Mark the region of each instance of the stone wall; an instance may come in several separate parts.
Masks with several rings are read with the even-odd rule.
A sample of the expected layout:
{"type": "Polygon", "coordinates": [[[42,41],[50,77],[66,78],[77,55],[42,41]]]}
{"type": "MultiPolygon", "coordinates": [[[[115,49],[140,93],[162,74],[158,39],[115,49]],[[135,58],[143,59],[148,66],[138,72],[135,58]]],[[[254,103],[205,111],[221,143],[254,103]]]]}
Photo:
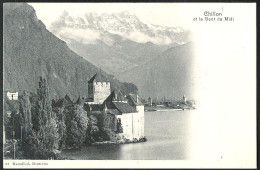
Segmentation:
{"type": "Polygon", "coordinates": [[[93,85],[94,102],[94,104],[102,104],[106,98],[110,95],[111,92],[110,87],[110,83],[108,82],[94,82],[93,85]]]}

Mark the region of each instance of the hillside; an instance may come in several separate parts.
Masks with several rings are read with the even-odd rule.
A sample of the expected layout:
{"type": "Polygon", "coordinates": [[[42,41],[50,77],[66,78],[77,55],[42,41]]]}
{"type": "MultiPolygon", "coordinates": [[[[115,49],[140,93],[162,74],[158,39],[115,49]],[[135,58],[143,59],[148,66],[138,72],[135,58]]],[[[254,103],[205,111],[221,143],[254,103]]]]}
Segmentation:
{"type": "MultiPolygon", "coordinates": [[[[78,95],[85,96],[87,95],[87,82],[99,69],[69,49],[66,43],[58,38],[46,29],[45,25],[36,17],[35,10],[30,6],[25,3],[5,3],[3,7],[3,22],[4,28],[3,32],[4,44],[3,48],[4,54],[3,61],[4,59],[4,90],[16,91],[20,92],[26,89],[32,92],[36,93],[36,89],[38,88],[39,76],[45,76],[49,82],[51,93],[53,98],[58,97],[63,97],[67,94],[73,98],[77,98],[78,95]]],[[[126,86],[118,81],[113,76],[103,72],[109,79],[113,88],[119,88],[122,92],[127,92],[129,88],[129,85],[126,86]]]]}
{"type": "Polygon", "coordinates": [[[134,14],[126,12],[107,14],[86,13],[84,16],[73,17],[65,10],[62,15],[54,21],[49,29],[53,33],[60,38],[65,41],[72,50],[95,65],[114,75],[119,74],[134,67],[138,66],[150,60],[169,48],[182,44],[188,41],[189,37],[189,32],[177,27],[164,27],[143,22],[134,14]]]}
{"type": "Polygon", "coordinates": [[[194,65],[194,60],[193,43],[187,43],[187,44],[176,47],[171,48],[164,52],[154,59],[142,65],[120,74],[119,79],[123,81],[128,81],[133,83],[137,85],[139,90],[140,95],[147,97],[164,97],[177,99],[181,99],[183,93],[188,99],[193,98],[194,86],[195,81],[193,77],[194,65]]]}
{"type": "Polygon", "coordinates": [[[154,44],[150,42],[146,43],[137,43],[133,41],[129,40],[122,40],[122,38],[116,36],[118,35],[113,35],[117,40],[114,44],[110,46],[103,42],[98,40],[96,44],[83,44],[72,39],[68,43],[69,48],[76,52],[78,54],[86,59],[98,67],[100,67],[105,70],[105,71],[114,75],[117,75],[123,72],[131,69],[137,66],[150,60],[158,55],[164,51],[169,47],[167,46],[159,46],[154,44]]]}

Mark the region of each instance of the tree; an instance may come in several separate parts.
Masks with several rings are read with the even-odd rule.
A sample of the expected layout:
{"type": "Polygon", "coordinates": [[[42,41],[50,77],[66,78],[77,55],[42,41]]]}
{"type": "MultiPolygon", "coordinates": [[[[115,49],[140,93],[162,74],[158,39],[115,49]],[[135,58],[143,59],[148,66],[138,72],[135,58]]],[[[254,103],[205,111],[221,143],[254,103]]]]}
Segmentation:
{"type": "Polygon", "coordinates": [[[9,107],[8,103],[5,101],[4,102],[4,126],[9,126],[10,124],[10,120],[8,116],[8,113],[6,113],[10,110],[9,107]]]}
{"type": "Polygon", "coordinates": [[[19,109],[21,118],[20,119],[21,124],[23,128],[23,134],[25,135],[30,131],[32,130],[32,120],[31,107],[32,109],[31,104],[29,98],[29,94],[27,90],[24,90],[23,94],[21,95],[21,99],[19,101],[20,106],[19,109]]]}
{"type": "Polygon", "coordinates": [[[57,113],[56,114],[56,121],[58,130],[59,138],[59,148],[64,148],[66,147],[65,143],[66,145],[66,126],[65,122],[66,118],[64,112],[64,107],[55,107],[54,109],[53,107],[53,112],[57,113]]]}
{"type": "Polygon", "coordinates": [[[55,116],[52,112],[51,101],[49,92],[49,88],[47,82],[45,78],[40,77],[39,88],[37,89],[38,99],[38,109],[39,123],[43,125],[45,125],[50,119],[55,117],[55,116]]]}
{"type": "Polygon", "coordinates": [[[136,85],[132,83],[124,82],[123,83],[123,84],[121,88],[122,88],[122,92],[125,94],[133,93],[136,94],[138,93],[138,89],[136,85]]]}
{"type": "Polygon", "coordinates": [[[66,132],[67,130],[66,147],[69,148],[78,148],[84,144],[86,140],[87,129],[88,123],[87,112],[82,108],[84,107],[77,105],[79,104],[72,104],[66,107],[65,106],[66,121],[66,132]]]}
{"type": "Polygon", "coordinates": [[[92,115],[89,116],[88,126],[87,133],[88,137],[86,142],[90,144],[91,143],[96,142],[94,141],[98,141],[99,137],[99,134],[100,130],[99,132],[98,122],[98,118],[96,116],[92,115]]]}
{"type": "Polygon", "coordinates": [[[109,114],[109,115],[105,112],[104,111],[101,115],[99,122],[100,136],[103,139],[101,140],[110,141],[116,141],[117,139],[117,135],[115,133],[116,128],[115,125],[116,124],[115,121],[116,121],[114,116],[113,116],[109,114]]]}
{"type": "Polygon", "coordinates": [[[15,100],[9,100],[7,97],[7,95],[4,95],[3,100],[3,118],[3,124],[5,127],[5,134],[7,139],[9,139],[13,137],[13,129],[15,132],[14,138],[19,139],[20,137],[20,121],[19,117],[20,117],[18,113],[19,113],[19,101],[15,100]]]}
{"type": "Polygon", "coordinates": [[[22,111],[23,123],[27,130],[22,145],[25,156],[30,159],[46,159],[53,155],[53,150],[58,148],[59,137],[58,130],[56,122],[56,116],[55,112],[52,112],[51,102],[49,94],[49,88],[46,79],[40,77],[39,87],[37,91],[38,96],[38,100],[36,106],[34,106],[33,113],[37,119],[32,123],[35,123],[31,125],[32,120],[30,118],[30,106],[28,96],[25,95],[20,104],[20,111],[22,111]],[[32,126],[36,128],[31,129],[32,126]]]}
{"type": "Polygon", "coordinates": [[[39,128],[41,129],[37,132],[36,132],[33,130],[29,132],[26,136],[23,141],[23,145],[22,146],[25,157],[29,159],[49,159],[50,157],[54,157],[55,155],[53,152],[54,145],[55,139],[54,141],[55,136],[53,134],[55,134],[56,134],[54,126],[56,126],[55,123],[50,123],[48,128],[47,124],[44,128],[39,128]],[[52,135],[50,132],[52,131],[53,133],[52,135]]]}

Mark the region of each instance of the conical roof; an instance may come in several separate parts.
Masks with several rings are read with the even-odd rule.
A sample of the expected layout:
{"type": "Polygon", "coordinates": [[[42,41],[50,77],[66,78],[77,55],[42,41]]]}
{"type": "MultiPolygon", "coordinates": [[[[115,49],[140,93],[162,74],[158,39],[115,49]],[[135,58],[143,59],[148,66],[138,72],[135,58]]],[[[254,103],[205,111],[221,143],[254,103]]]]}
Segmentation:
{"type": "Polygon", "coordinates": [[[76,102],[76,104],[81,105],[85,104],[84,103],[83,99],[79,96],[79,97],[76,102]]]}
{"type": "Polygon", "coordinates": [[[73,103],[69,96],[66,94],[67,95],[63,98],[65,98],[67,102],[72,103],[73,103]]]}

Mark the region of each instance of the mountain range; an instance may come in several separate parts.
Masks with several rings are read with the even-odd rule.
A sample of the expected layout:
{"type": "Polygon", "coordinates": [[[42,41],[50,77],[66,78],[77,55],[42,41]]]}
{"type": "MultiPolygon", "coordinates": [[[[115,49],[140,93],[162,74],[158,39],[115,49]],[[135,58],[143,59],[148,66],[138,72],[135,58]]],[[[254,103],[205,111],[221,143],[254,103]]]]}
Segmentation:
{"type": "Polygon", "coordinates": [[[45,76],[49,82],[52,98],[64,97],[67,93],[73,100],[79,96],[86,96],[87,92],[87,81],[97,72],[102,68],[102,72],[110,80],[113,89],[120,89],[123,93],[127,93],[137,91],[136,85],[137,85],[139,94],[143,97],[163,97],[180,99],[184,93],[189,99],[193,97],[195,79],[193,73],[195,68],[194,63],[194,44],[189,42],[188,32],[180,28],[172,28],[157,26],[150,24],[145,24],[132,14],[128,13],[113,14],[107,15],[87,14],[82,19],[78,18],[73,18],[66,12],[54,22],[48,31],[45,26],[37,17],[34,9],[25,3],[15,3],[9,4],[4,4],[3,22],[4,26],[3,33],[4,41],[3,45],[4,57],[4,89],[10,91],[16,91],[21,92],[25,89],[35,93],[38,86],[39,76],[45,76]],[[136,40],[136,36],[130,36],[134,32],[140,32],[147,37],[141,41],[136,40]],[[155,41],[159,37],[169,37],[170,43],[166,41],[155,41]],[[104,24],[113,22],[112,26],[104,24]]]}
{"type": "Polygon", "coordinates": [[[127,81],[135,84],[139,88],[139,92],[141,96],[146,97],[160,98],[164,97],[171,98],[176,100],[181,99],[183,95],[184,95],[190,99],[194,97],[196,78],[194,74],[196,69],[195,65],[194,48],[194,43],[190,42],[179,46],[170,48],[152,60],[144,64],[124,72],[119,76],[119,80],[123,81],[127,81]]]}
{"type": "Polygon", "coordinates": [[[4,90],[13,92],[17,91],[20,93],[26,89],[36,94],[40,75],[46,77],[50,87],[50,91],[53,98],[58,98],[63,97],[67,94],[73,99],[77,98],[79,95],[86,97],[87,93],[87,82],[95,73],[100,71],[110,80],[112,88],[119,89],[124,93],[130,92],[129,89],[136,89],[133,84],[119,82],[114,76],[106,73],[95,66],[71,50],[64,41],[61,40],[52,33],[48,31],[42,21],[37,18],[35,11],[31,6],[25,3],[5,3],[3,7],[3,54],[4,67],[3,74],[4,90]]]}
{"type": "Polygon", "coordinates": [[[135,67],[143,64],[156,57],[168,49],[189,42],[189,31],[186,31],[179,27],[171,27],[161,26],[143,22],[135,15],[127,11],[119,13],[101,14],[87,12],[84,16],[73,17],[65,10],[63,14],[52,23],[49,30],[61,39],[65,41],[72,50],[86,59],[95,65],[116,76],[135,67]]]}
{"type": "Polygon", "coordinates": [[[114,13],[108,14],[87,13],[83,16],[74,17],[65,10],[62,15],[53,22],[49,30],[66,42],[71,49],[95,65],[116,76],[119,80],[133,83],[138,87],[140,95],[144,97],[163,97],[179,99],[185,94],[188,98],[193,98],[194,84],[193,72],[194,66],[193,43],[190,43],[190,32],[178,27],[168,27],[150,24],[142,21],[135,15],[129,12],[114,13]]]}

